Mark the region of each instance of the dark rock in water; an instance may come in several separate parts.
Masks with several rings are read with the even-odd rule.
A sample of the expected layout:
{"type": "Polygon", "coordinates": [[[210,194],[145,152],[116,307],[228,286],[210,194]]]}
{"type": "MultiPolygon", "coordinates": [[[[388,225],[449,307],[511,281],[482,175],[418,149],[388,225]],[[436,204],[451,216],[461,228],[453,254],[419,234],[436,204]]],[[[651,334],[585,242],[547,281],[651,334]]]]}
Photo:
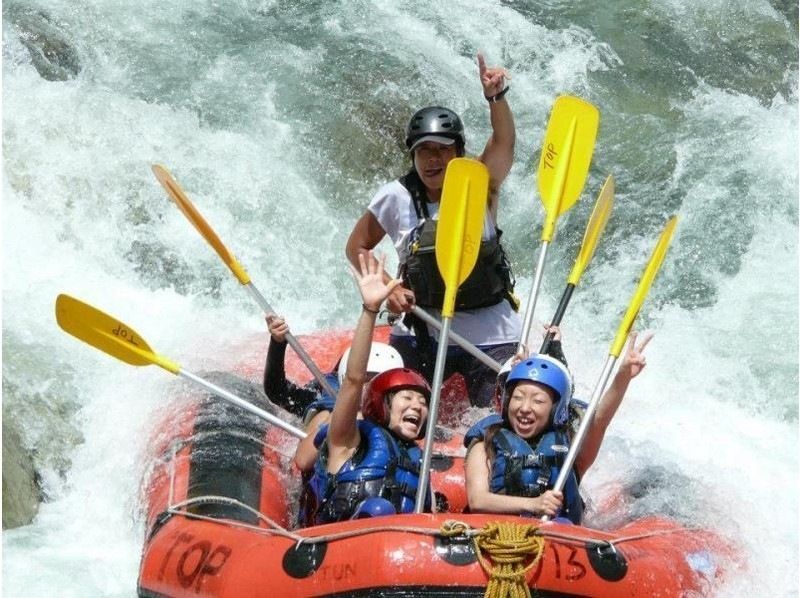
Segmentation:
{"type": "Polygon", "coordinates": [[[81,71],[81,66],[77,51],[71,43],[67,32],[61,29],[46,12],[16,5],[4,6],[3,17],[13,24],[19,36],[20,41],[28,50],[33,64],[39,74],[45,79],[51,81],[64,81],[75,77],[81,71]]]}
{"type": "Polygon", "coordinates": [[[14,421],[4,415],[2,426],[2,529],[9,529],[29,524],[38,512],[39,503],[42,497],[38,482],[38,477],[33,465],[32,458],[22,445],[21,440],[14,421]]]}
{"type": "MultiPolygon", "coordinates": [[[[252,404],[257,407],[297,427],[301,427],[302,423],[300,419],[277,406],[266,397],[260,384],[256,384],[231,373],[218,371],[201,372],[202,377],[252,404]]],[[[260,418],[222,399],[216,398],[209,394],[215,404],[214,408],[218,411],[217,415],[223,420],[230,418],[241,421],[243,417],[261,423],[260,418]]]]}

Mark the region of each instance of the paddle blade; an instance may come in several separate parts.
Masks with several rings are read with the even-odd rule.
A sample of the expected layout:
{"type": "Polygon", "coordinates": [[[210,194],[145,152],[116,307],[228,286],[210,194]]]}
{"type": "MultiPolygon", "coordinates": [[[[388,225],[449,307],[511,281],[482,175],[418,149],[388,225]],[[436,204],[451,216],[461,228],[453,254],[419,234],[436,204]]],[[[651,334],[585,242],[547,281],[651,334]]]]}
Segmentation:
{"type": "Polygon", "coordinates": [[[612,211],[614,200],[614,181],[613,176],[609,175],[600,191],[585,231],[581,248],[567,282],[576,286],[586,267],[593,257],[598,241],[604,230],[612,211]]]}
{"type": "Polygon", "coordinates": [[[615,357],[619,357],[633,324],[646,297],[653,281],[660,268],[670,244],[677,222],[677,216],[673,216],[667,223],[663,231],[640,280],[625,315],[619,328],[610,352],[615,357]]]}
{"type": "Polygon", "coordinates": [[[578,98],[570,96],[561,96],[556,99],[553,107],[544,140],[538,171],[538,182],[540,195],[546,214],[541,241],[551,241],[555,230],[555,224],[558,217],[572,207],[579,197],[585,183],[591,161],[599,123],[599,113],[596,107],[578,98]]]}
{"type": "Polygon", "coordinates": [[[250,279],[246,271],[222,242],[192,203],[179,185],[166,168],[160,165],[153,165],[152,169],[156,177],[169,195],[186,217],[217,253],[223,261],[231,270],[240,282],[245,285],[249,283],[250,279]]]}
{"type": "Polygon", "coordinates": [[[134,330],[122,322],[83,302],[68,295],[61,294],[57,296],[55,312],[58,324],[64,331],[94,347],[126,363],[137,366],[156,365],[177,374],[180,369],[178,365],[154,353],[143,338],[134,330]]]}
{"type": "Polygon", "coordinates": [[[442,317],[452,317],[454,310],[456,292],[472,271],[476,263],[480,247],[486,213],[489,179],[488,171],[485,165],[478,161],[465,158],[457,158],[449,161],[443,185],[435,245],[437,264],[445,285],[445,296],[442,311],[442,317]]]}

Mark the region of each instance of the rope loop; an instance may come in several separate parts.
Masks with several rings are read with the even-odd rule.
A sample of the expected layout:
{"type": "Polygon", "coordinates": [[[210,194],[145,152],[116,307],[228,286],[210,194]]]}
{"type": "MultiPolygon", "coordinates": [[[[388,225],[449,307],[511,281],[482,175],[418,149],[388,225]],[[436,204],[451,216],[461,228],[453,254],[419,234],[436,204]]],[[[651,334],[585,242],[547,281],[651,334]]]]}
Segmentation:
{"type": "Polygon", "coordinates": [[[543,554],[545,543],[544,538],[538,534],[538,528],[532,524],[520,524],[513,522],[489,522],[474,538],[475,548],[480,564],[489,576],[489,580],[484,597],[489,598],[507,597],[512,598],[530,598],[530,591],[526,582],[526,575],[537,563],[543,554]]]}
{"type": "Polygon", "coordinates": [[[449,519],[443,522],[439,531],[440,535],[446,537],[453,537],[461,535],[466,535],[470,528],[466,523],[456,520],[449,519]]]}

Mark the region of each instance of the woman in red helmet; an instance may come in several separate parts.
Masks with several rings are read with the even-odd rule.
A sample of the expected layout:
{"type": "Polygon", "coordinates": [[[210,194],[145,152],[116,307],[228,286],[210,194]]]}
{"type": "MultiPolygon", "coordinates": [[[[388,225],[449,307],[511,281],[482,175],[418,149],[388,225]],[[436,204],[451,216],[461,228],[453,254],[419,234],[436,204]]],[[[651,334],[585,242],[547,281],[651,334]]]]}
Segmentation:
{"type": "Polygon", "coordinates": [[[315,439],[320,451],[310,483],[311,494],[317,499],[309,518],[313,523],[324,523],[351,518],[413,511],[422,456],[416,440],[424,435],[430,392],[429,383],[416,371],[405,368],[390,369],[375,376],[365,388],[370,347],[375,321],[381,305],[399,281],[395,280],[384,281],[384,256],[379,260],[371,252],[359,256],[359,269],[351,268],[357,281],[362,299],[362,309],[355,332],[345,373],[328,426],[322,428],[315,439]],[[364,418],[357,419],[360,407],[364,418]]]}

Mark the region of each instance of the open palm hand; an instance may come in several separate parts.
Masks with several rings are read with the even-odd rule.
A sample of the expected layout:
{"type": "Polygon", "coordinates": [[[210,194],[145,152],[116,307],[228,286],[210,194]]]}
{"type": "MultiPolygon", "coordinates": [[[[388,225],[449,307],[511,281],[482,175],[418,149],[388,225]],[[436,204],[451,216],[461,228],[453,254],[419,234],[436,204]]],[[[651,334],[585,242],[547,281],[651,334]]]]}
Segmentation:
{"type": "Polygon", "coordinates": [[[376,256],[370,250],[367,254],[361,253],[359,257],[359,270],[351,266],[352,273],[357,282],[364,306],[369,309],[377,311],[383,302],[400,281],[396,279],[390,279],[387,283],[384,279],[385,255],[376,256]]]}

